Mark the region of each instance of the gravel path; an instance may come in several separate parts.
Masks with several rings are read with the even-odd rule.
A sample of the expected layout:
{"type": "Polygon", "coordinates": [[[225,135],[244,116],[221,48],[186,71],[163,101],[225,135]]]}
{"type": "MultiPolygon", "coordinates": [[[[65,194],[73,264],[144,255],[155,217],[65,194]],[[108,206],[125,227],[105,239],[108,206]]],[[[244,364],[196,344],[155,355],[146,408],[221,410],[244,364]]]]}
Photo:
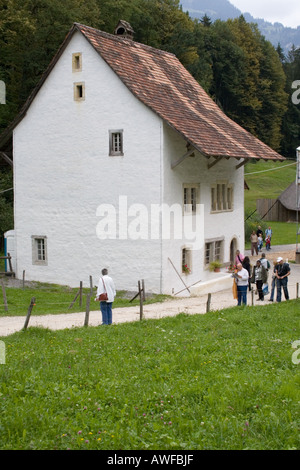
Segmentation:
{"type": "MultiPolygon", "coordinates": [[[[198,297],[186,297],[176,298],[160,303],[144,305],[144,318],[148,319],[152,318],[157,319],[167,316],[174,316],[182,312],[189,314],[204,314],[206,311],[207,295],[198,297]]],[[[85,312],[79,312],[77,313],[63,314],[57,315],[31,316],[29,326],[42,327],[54,330],[84,326],[85,312]]],[[[11,317],[7,316],[0,319],[0,336],[7,336],[22,329],[25,321],[25,317],[19,316],[11,317]]],[[[211,310],[217,310],[235,306],[237,301],[233,299],[232,290],[228,289],[211,295],[211,310]]],[[[130,322],[139,320],[139,306],[132,306],[134,307],[113,308],[113,323],[119,323],[130,322]]],[[[270,262],[279,256],[291,260],[295,259],[295,245],[290,245],[286,246],[274,247],[266,255],[270,262]]],[[[289,278],[289,291],[291,299],[296,298],[296,283],[300,281],[300,265],[291,264],[291,274],[289,278]]],[[[100,311],[91,311],[89,317],[89,326],[96,326],[101,324],[101,316],[100,311]]],[[[268,303],[269,295],[264,302],[256,302],[256,294],[254,297],[254,304],[263,305],[268,303]]],[[[250,256],[252,265],[260,256],[250,256]]],[[[248,304],[251,304],[251,296],[248,292],[248,304]]],[[[249,251],[244,253],[249,255],[249,251]]]]}

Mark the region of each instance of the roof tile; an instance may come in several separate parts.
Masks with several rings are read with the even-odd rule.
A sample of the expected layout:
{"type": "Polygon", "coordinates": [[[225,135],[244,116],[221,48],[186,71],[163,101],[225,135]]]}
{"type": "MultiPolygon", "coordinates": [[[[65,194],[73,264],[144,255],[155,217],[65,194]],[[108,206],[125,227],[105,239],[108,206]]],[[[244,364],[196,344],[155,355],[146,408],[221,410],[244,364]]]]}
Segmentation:
{"type": "Polygon", "coordinates": [[[108,34],[87,26],[75,23],[76,27],[87,39],[133,94],[156,113],[198,150],[206,156],[219,156],[241,158],[283,160],[284,158],[244,129],[225,115],[199,84],[182,65],[175,55],[121,37],[108,34]]]}

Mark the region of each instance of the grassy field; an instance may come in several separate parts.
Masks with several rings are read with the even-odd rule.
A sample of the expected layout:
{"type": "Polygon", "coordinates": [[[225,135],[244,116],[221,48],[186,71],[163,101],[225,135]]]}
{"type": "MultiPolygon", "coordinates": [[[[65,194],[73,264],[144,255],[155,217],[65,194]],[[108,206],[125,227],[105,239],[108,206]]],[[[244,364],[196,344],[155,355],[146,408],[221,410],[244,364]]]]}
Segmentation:
{"type": "Polygon", "coordinates": [[[249,190],[245,190],[245,213],[252,213],[256,208],[256,199],[268,198],[269,199],[275,199],[296,179],[296,162],[287,161],[282,163],[259,161],[254,164],[252,163],[248,163],[245,168],[245,180],[249,186],[249,190]]]}
{"type": "MultiPolygon", "coordinates": [[[[257,213],[254,212],[256,208],[256,200],[266,198],[275,199],[295,180],[296,174],[296,164],[290,161],[279,163],[261,161],[254,164],[248,163],[245,168],[245,180],[249,186],[249,190],[245,190],[245,219],[251,214],[254,214],[248,221],[251,225],[251,230],[256,229],[259,224],[265,229],[270,225],[273,232],[272,245],[292,244],[296,243],[297,223],[291,223],[279,222],[260,220],[257,213]]],[[[250,249],[250,242],[246,236],[246,249],[250,249]]]]}
{"type": "Polygon", "coordinates": [[[300,449],[300,425],[300,368],[292,360],[292,343],[300,338],[299,300],[269,306],[236,308],[192,316],[182,314],[175,317],[102,327],[92,327],[53,332],[34,328],[3,338],[6,351],[6,363],[0,366],[0,449],[103,449],[110,450],[149,449],[153,450],[242,449],[300,449]]]}
{"type": "MultiPolygon", "coordinates": [[[[72,308],[69,308],[79,289],[66,286],[42,283],[35,283],[35,287],[16,288],[8,287],[5,289],[8,307],[8,311],[5,311],[5,307],[2,295],[2,291],[0,288],[0,320],[2,315],[9,316],[22,316],[26,315],[32,298],[35,297],[35,305],[31,314],[34,315],[69,313],[81,311],[85,311],[87,294],[91,291],[87,288],[83,289],[82,302],[81,307],[78,296],[72,308]]],[[[139,305],[139,298],[131,302],[129,301],[135,294],[129,295],[122,291],[118,291],[114,303],[114,308],[119,307],[125,307],[139,305]]],[[[146,298],[145,305],[151,303],[164,301],[168,296],[160,295],[152,295],[146,298]]],[[[96,289],[94,289],[94,294],[91,299],[90,306],[90,311],[99,310],[99,302],[95,302],[96,289]]]]}

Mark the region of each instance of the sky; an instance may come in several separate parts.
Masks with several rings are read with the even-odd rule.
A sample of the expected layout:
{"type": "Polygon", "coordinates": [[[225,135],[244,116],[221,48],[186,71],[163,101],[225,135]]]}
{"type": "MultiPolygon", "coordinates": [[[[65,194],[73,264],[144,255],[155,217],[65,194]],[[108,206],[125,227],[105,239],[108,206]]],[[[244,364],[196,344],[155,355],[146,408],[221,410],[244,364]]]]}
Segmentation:
{"type": "Polygon", "coordinates": [[[244,13],[248,12],[255,18],[262,18],[272,23],[279,22],[286,26],[295,28],[300,25],[300,0],[229,0],[230,2],[244,13]]]}

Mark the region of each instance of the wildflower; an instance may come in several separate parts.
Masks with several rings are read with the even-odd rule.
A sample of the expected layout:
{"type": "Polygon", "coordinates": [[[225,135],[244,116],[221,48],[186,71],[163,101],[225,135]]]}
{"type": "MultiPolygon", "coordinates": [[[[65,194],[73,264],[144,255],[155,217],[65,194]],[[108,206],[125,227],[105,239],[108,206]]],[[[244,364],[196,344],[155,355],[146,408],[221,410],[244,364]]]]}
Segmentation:
{"type": "Polygon", "coordinates": [[[80,429],[78,432],[78,435],[82,434],[82,431],[80,429]]]}

